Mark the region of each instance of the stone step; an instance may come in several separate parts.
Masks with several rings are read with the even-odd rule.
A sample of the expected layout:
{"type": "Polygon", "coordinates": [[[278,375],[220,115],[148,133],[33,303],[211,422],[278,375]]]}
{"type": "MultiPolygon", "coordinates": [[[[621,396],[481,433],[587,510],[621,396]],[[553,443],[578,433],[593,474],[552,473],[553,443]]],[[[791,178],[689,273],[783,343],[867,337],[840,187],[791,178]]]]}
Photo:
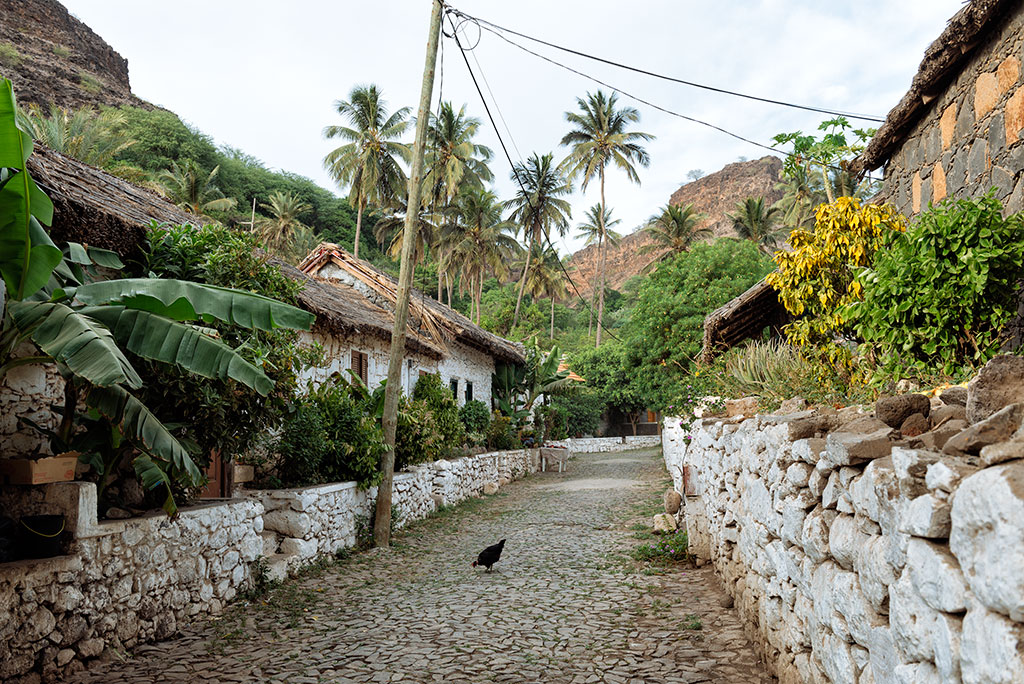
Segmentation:
{"type": "Polygon", "coordinates": [[[289,562],[293,557],[288,554],[280,554],[276,553],[266,557],[268,578],[273,581],[282,581],[288,577],[289,562]]]}
{"type": "Polygon", "coordinates": [[[278,553],[281,535],[272,531],[266,530],[260,533],[262,540],[262,550],[261,555],[268,557],[278,553]]]}

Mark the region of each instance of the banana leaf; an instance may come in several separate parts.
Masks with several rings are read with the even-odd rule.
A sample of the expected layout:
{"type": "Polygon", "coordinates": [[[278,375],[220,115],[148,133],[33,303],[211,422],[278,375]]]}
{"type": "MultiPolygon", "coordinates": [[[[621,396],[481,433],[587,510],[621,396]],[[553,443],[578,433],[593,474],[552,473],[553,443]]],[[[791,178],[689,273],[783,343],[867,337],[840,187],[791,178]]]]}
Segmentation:
{"type": "Polygon", "coordinates": [[[170,279],[133,278],[103,281],[87,284],[68,292],[87,305],[121,304],[128,308],[143,310],[180,321],[201,320],[209,323],[217,319],[251,329],[270,330],[281,328],[308,330],[315,318],[312,314],[268,297],[239,290],[170,279]]]}
{"type": "Polygon", "coordinates": [[[163,484],[166,490],[167,495],[162,505],[163,510],[173,519],[178,512],[171,488],[171,480],[165,470],[147,454],[142,454],[134,459],[133,466],[136,473],[142,482],[144,487],[151,490],[156,488],[163,484]]]}
{"type": "Polygon", "coordinates": [[[81,313],[103,323],[122,347],[141,357],[176,365],[186,370],[208,378],[233,379],[255,390],[264,396],[272,390],[274,383],[258,368],[247,361],[227,345],[192,327],[145,311],[112,305],[82,308],[81,313]]]}
{"type": "Polygon", "coordinates": [[[64,304],[54,302],[10,301],[9,311],[16,328],[23,331],[31,331],[31,339],[44,353],[68,368],[71,372],[92,384],[103,387],[119,384],[125,384],[133,388],[141,387],[142,381],[119,347],[109,329],[97,320],[83,314],[64,304]]]}

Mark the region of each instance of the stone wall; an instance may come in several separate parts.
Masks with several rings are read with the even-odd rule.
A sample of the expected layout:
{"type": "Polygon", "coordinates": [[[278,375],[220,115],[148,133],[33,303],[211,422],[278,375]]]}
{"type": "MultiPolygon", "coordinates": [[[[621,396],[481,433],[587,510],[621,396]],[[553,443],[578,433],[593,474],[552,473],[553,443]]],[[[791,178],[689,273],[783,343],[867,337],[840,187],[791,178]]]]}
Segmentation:
{"type": "MultiPolygon", "coordinates": [[[[13,368],[0,379],[0,458],[25,457],[35,455],[52,455],[47,438],[18,419],[27,418],[48,429],[54,429],[60,422],[60,416],[48,407],[63,404],[64,382],[53,364],[31,364],[13,368]]],[[[29,347],[21,347],[15,357],[25,356],[33,352],[29,347]]]]}
{"type": "Polygon", "coordinates": [[[1002,201],[1008,213],[1024,210],[1024,135],[1024,86],[1021,79],[1021,64],[1024,47],[1024,7],[1017,5],[1001,30],[994,33],[932,104],[930,110],[913,127],[886,167],[883,196],[906,215],[916,214],[945,197],[976,197],[995,187],[996,197],[1002,201]]]}
{"type": "MultiPolygon", "coordinates": [[[[246,493],[264,508],[263,554],[267,557],[272,576],[279,577],[319,556],[356,545],[359,524],[368,524],[373,512],[377,489],[360,490],[354,481],[313,487],[278,490],[254,490],[246,493]]],[[[539,458],[534,450],[517,450],[482,454],[410,467],[407,472],[395,474],[393,500],[400,526],[426,517],[442,506],[452,505],[473,496],[496,492],[500,486],[538,470],[539,458]]]]}
{"type": "Polygon", "coordinates": [[[51,681],[83,668],[83,661],[100,655],[108,647],[122,650],[175,634],[180,623],[200,613],[218,612],[249,579],[250,563],[260,554],[263,507],[256,501],[235,501],[184,508],[174,522],[161,513],[129,520],[96,522],[96,489],[93,483],[73,482],[35,487],[16,504],[6,498],[1,502],[6,513],[65,513],[74,542],[68,556],[0,564],[0,675],[0,681],[15,681],[15,677],[31,672],[51,681]]]}
{"type": "Polygon", "coordinates": [[[661,435],[641,435],[635,436],[629,435],[624,443],[621,437],[585,438],[571,438],[564,440],[546,440],[545,444],[564,446],[568,447],[573,453],[599,453],[620,451],[643,448],[653,448],[661,445],[661,435]]]}
{"type": "Polygon", "coordinates": [[[1024,460],[1024,434],[1017,432],[1024,404],[1016,404],[964,429],[963,407],[936,406],[928,420],[937,427],[914,438],[906,427],[903,436],[873,416],[851,411],[701,420],[687,432],[677,419],[665,419],[663,456],[679,490],[686,491],[684,514],[692,551],[713,564],[781,682],[892,683],[956,682],[993,683],[1024,682],[1024,460]]]}

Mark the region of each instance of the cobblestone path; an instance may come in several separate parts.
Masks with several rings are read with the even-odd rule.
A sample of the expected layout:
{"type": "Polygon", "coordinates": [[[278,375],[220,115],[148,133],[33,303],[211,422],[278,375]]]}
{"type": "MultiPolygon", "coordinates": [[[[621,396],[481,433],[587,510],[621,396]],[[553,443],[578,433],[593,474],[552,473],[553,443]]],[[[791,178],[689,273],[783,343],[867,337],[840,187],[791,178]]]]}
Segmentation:
{"type": "Polygon", "coordinates": [[[474,501],[403,531],[390,551],[358,554],[317,574],[287,583],[269,602],[237,606],[218,618],[193,624],[177,640],[141,647],[125,662],[107,662],[81,674],[76,681],[109,684],[152,682],[342,682],[510,682],[643,684],[772,682],[746,639],[737,614],[718,605],[724,596],[709,568],[680,566],[660,575],[628,559],[630,547],[638,542],[630,524],[648,519],[668,482],[657,450],[584,455],[571,461],[568,473],[541,473],[505,487],[498,495],[474,501]],[[504,555],[491,574],[469,566],[478,551],[506,537],[504,555]]]}

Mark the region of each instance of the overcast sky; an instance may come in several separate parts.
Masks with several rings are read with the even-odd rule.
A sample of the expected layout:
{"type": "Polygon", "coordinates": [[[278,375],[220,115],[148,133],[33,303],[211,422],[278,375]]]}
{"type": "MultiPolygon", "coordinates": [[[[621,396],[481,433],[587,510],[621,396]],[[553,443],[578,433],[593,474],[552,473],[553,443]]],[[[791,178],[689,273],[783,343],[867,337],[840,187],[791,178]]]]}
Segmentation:
{"type": "MultiPolygon", "coordinates": [[[[269,166],[305,175],[341,194],[322,169],[321,158],[338,143],[322,139],[323,126],[342,122],[331,105],[358,84],[377,83],[392,108],[417,105],[430,11],[429,0],[397,0],[393,2],[221,0],[63,0],[64,4],[128,60],[133,92],[142,98],[169,109],[217,140],[256,156],[269,166]]],[[[652,1],[454,0],[453,6],[497,24],[571,48],[674,77],[779,100],[883,117],[905,93],[925,51],[963,0],[780,0],[652,1]]],[[[565,156],[558,143],[567,128],[563,112],[576,107],[575,98],[601,86],[535,58],[485,32],[469,60],[482,73],[511,135],[501,130],[515,161],[535,152],[565,156]]],[[[652,164],[640,172],[641,186],[632,185],[620,172],[609,172],[606,199],[628,233],[663,205],[692,168],[712,172],[741,157],[755,159],[768,152],[712,130],[619,97],[641,111],[639,129],[658,136],[648,147],[652,164]]],[[[769,145],[776,132],[815,129],[823,115],[716,94],[627,72],[541,47],[537,50],[655,104],[769,145]]],[[[462,106],[486,123],[480,141],[495,149],[496,192],[505,199],[513,193],[510,170],[453,40],[446,39],[435,94],[462,106]]],[[[597,183],[573,197],[574,223],[598,199],[597,183]]],[[[570,237],[562,246],[568,250],[580,245],[570,237]]],[[[478,30],[466,27],[474,41],[478,30]]]]}

